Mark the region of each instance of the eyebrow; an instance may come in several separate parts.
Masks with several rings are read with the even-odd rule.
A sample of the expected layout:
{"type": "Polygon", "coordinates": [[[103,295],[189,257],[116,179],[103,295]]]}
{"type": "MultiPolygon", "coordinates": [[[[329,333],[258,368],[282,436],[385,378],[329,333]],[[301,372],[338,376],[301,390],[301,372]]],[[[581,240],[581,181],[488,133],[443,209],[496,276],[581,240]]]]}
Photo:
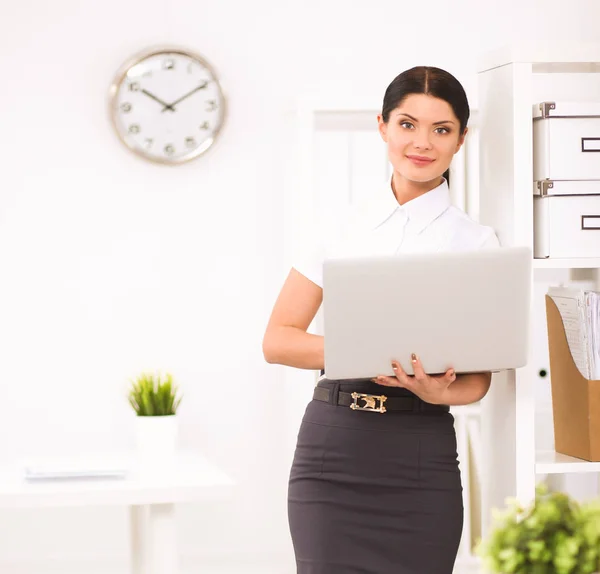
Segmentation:
{"type": "MultiPolygon", "coordinates": [[[[441,121],[433,122],[432,126],[433,125],[450,124],[452,124],[456,123],[452,120],[445,120],[441,121]]],[[[406,113],[402,112],[398,112],[397,116],[398,115],[401,115],[406,117],[416,122],[418,122],[418,120],[410,115],[406,113]]]]}

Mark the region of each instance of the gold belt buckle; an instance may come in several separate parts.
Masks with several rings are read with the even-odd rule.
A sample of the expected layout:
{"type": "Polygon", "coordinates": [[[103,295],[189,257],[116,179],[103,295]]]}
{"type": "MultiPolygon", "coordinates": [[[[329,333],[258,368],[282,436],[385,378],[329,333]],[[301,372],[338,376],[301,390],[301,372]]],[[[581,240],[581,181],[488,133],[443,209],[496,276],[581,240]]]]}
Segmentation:
{"type": "Polygon", "coordinates": [[[387,399],[386,395],[375,395],[353,392],[351,395],[354,401],[350,406],[351,409],[356,410],[384,413],[387,411],[384,404],[387,399]],[[364,406],[360,406],[358,403],[359,399],[364,402],[364,406]],[[376,401],[380,401],[377,407],[376,405],[376,401]]]}

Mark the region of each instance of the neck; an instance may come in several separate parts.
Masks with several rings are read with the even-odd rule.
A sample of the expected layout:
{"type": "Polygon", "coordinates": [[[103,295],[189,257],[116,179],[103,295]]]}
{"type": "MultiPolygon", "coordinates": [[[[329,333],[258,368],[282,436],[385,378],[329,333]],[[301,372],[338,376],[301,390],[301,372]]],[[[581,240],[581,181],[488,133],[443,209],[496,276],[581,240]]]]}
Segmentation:
{"type": "Polygon", "coordinates": [[[426,193],[439,186],[443,181],[443,177],[439,177],[433,180],[425,182],[416,182],[408,180],[400,175],[396,172],[394,172],[391,185],[397,201],[401,205],[426,193]]]}

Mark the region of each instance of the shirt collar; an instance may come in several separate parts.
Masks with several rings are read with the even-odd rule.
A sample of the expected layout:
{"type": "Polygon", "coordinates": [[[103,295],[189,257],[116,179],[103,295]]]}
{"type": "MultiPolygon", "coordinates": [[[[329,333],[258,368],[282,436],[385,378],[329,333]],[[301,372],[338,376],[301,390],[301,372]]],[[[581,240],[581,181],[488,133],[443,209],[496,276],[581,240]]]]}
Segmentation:
{"type": "Polygon", "coordinates": [[[407,202],[401,207],[394,195],[391,185],[391,181],[382,187],[378,197],[373,206],[372,221],[373,228],[377,228],[384,223],[398,210],[403,210],[407,215],[413,229],[418,233],[423,230],[451,206],[450,196],[447,182],[444,178],[442,184],[418,197],[407,202]]]}

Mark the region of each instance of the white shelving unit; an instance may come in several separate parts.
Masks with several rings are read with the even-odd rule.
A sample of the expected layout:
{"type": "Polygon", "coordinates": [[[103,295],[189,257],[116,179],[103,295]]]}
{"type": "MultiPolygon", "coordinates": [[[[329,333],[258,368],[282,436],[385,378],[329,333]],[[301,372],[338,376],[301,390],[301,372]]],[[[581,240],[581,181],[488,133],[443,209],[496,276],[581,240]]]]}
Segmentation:
{"type": "Polygon", "coordinates": [[[596,269],[600,268],[600,258],[578,258],[574,259],[533,259],[533,267],[537,269],[551,269],[566,268],[570,269],[577,268],[583,269],[587,268],[596,269]]]}
{"type": "MultiPolygon", "coordinates": [[[[484,57],[479,68],[480,183],[479,221],[496,229],[502,246],[523,245],[533,248],[533,166],[532,105],[543,101],[600,102],[600,45],[561,45],[554,41],[545,45],[520,45],[493,52],[484,57]]],[[[525,504],[534,498],[536,484],[543,475],[600,472],[600,463],[590,463],[555,453],[536,450],[535,421],[536,408],[535,391],[536,374],[533,361],[523,368],[496,375],[489,393],[482,403],[482,438],[484,446],[484,474],[482,484],[483,534],[490,528],[490,508],[504,506],[506,497],[515,496],[525,504]]],[[[596,269],[600,267],[600,258],[585,259],[533,260],[532,282],[538,269],[596,269]]],[[[532,323],[532,340],[537,326],[532,323]]]]}
{"type": "Polygon", "coordinates": [[[536,451],[536,474],[590,473],[595,473],[600,472],[600,462],[590,462],[575,458],[552,451],[536,451]]]}

